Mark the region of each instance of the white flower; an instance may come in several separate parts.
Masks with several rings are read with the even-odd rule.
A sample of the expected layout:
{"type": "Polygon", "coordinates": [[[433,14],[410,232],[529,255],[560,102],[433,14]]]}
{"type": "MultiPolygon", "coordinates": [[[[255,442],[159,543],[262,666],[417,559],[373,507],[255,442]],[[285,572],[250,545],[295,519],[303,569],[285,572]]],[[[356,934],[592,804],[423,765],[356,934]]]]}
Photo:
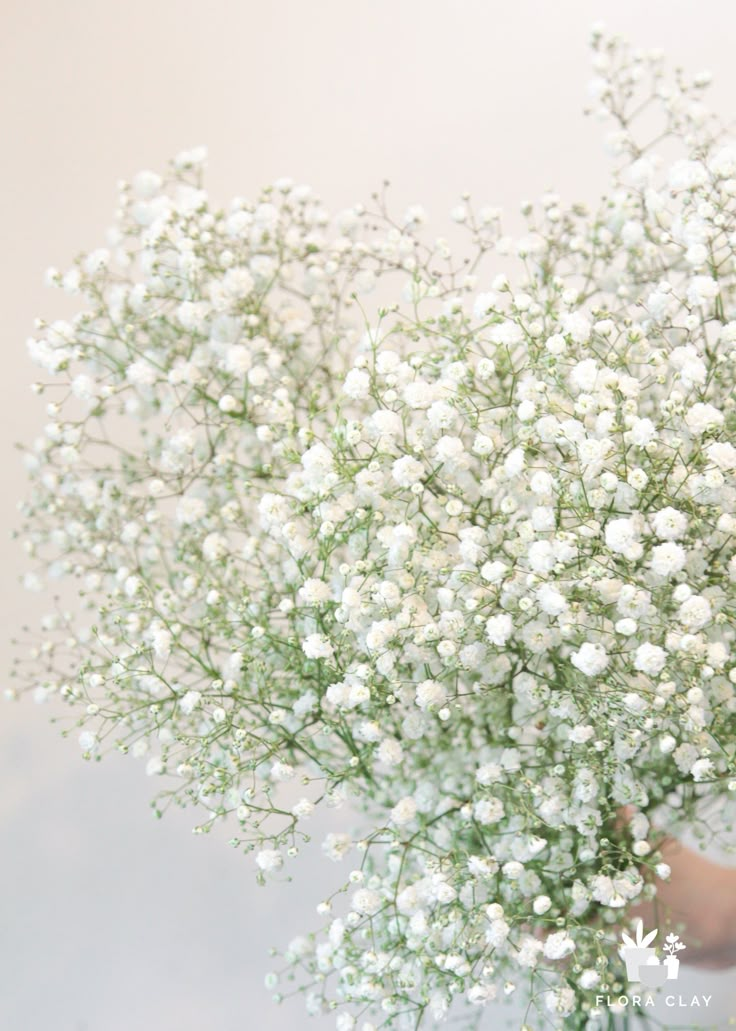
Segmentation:
{"type": "Polygon", "coordinates": [[[488,825],[496,823],[502,819],[505,813],[504,806],[500,799],[495,798],[478,800],[473,807],[473,814],[475,819],[482,825],[488,825]]]}
{"type": "Polygon", "coordinates": [[[292,779],[295,775],[295,768],[289,764],[278,761],[271,766],[270,776],[273,781],[277,783],[285,782],[292,779]]]}
{"type": "Polygon", "coordinates": [[[654,572],[661,576],[666,577],[672,576],[683,569],[687,560],[687,553],[684,548],[673,541],[668,541],[653,548],[650,564],[654,572]]]}
{"type": "Polygon", "coordinates": [[[692,190],[706,184],[708,176],[706,168],[701,161],[681,159],[673,163],[669,172],[668,181],[670,188],[674,191],[692,190]]]}
{"type": "Polygon", "coordinates": [[[563,958],[575,951],[576,945],[574,941],[567,932],[563,930],[552,934],[545,940],[543,950],[546,957],[553,960],[563,958]]]}
{"type": "Polygon", "coordinates": [[[412,796],[406,796],[399,801],[391,810],[391,821],[399,826],[403,826],[411,822],[415,818],[417,810],[416,802],[412,796]]]}
{"type": "Polygon", "coordinates": [[[695,745],[689,742],[683,742],[676,748],[672,754],[675,762],[681,773],[690,773],[693,766],[698,759],[698,750],[695,745]]]}
{"type": "Polygon", "coordinates": [[[265,872],[274,872],[280,869],[283,865],[283,857],[278,850],[270,849],[262,849],[256,855],[256,862],[259,868],[265,872]]]}
{"type": "Polygon", "coordinates": [[[172,634],[164,627],[158,626],[153,629],[151,637],[152,646],[157,657],[165,659],[171,654],[172,634]]]}
{"type": "Polygon", "coordinates": [[[190,149],[179,152],[174,161],[175,167],[180,170],[197,167],[202,165],[206,162],[208,153],[206,146],[201,145],[190,149]]]}
{"type": "Polygon", "coordinates": [[[576,726],[570,730],[568,736],[570,741],[579,744],[583,744],[592,739],[595,735],[595,728],[590,725],[585,725],[583,726],[576,726]]]}
{"type": "Polygon", "coordinates": [[[692,766],[690,772],[694,780],[697,782],[705,781],[712,777],[714,772],[714,765],[711,759],[706,758],[702,758],[695,761],[692,766]]]}
{"type": "Polygon", "coordinates": [[[392,477],[399,486],[403,488],[408,488],[419,481],[425,474],[425,470],[423,464],[409,455],[405,455],[395,461],[392,467],[392,477]]]}
{"type": "Polygon", "coordinates": [[[710,461],[723,471],[731,471],[736,469],[736,448],[730,442],[720,442],[714,441],[706,446],[705,451],[710,461]]]}
{"type": "Polygon", "coordinates": [[[479,878],[487,878],[493,875],[498,869],[498,864],[493,860],[477,856],[472,856],[468,859],[467,868],[469,873],[473,876],[479,878]]]}
{"type": "Polygon", "coordinates": [[[531,516],[532,527],[538,532],[545,532],[555,529],[556,523],[554,509],[548,506],[538,506],[533,509],[531,516]]]}
{"type": "Polygon", "coordinates": [[[553,355],[558,356],[564,353],[567,348],[567,342],[562,334],[554,334],[547,339],[545,343],[546,349],[553,355]]]}
{"type": "Polygon", "coordinates": [[[600,982],[600,976],[599,972],[592,968],[588,968],[583,970],[579,977],[578,982],[583,990],[589,990],[597,986],[600,982]]]}
{"type": "Polygon", "coordinates": [[[571,656],[571,663],[587,677],[597,676],[605,670],[609,663],[609,657],[605,649],[601,644],[585,642],[571,656]]]}
{"type": "Polygon", "coordinates": [[[321,479],[328,473],[332,471],[334,463],[333,455],[323,443],[317,443],[304,452],[301,458],[301,463],[307,475],[312,479],[321,479]]]}
{"type": "Polygon", "coordinates": [[[385,738],[380,744],[376,754],[380,762],[390,766],[394,766],[399,764],[403,757],[403,749],[400,743],[396,740],[392,738],[385,738]]]}
{"type": "Polygon", "coordinates": [[[718,283],[713,277],[705,275],[698,275],[693,278],[687,290],[687,296],[688,302],[692,305],[702,305],[716,297],[720,289],[718,283]]]}
{"type": "Polygon", "coordinates": [[[502,581],[507,573],[509,568],[507,564],[499,560],[484,562],[480,570],[481,577],[489,583],[496,584],[502,581]]]}
{"type": "Polygon", "coordinates": [[[302,649],[307,657],[313,659],[329,659],[333,657],[334,653],[334,649],[332,643],[323,635],[318,633],[314,633],[307,636],[302,643],[302,649]]]}
{"type": "Polygon", "coordinates": [[[507,319],[491,327],[491,338],[493,342],[508,347],[512,347],[520,343],[524,338],[524,333],[520,325],[517,322],[507,319]]]}
{"type": "Polygon", "coordinates": [[[303,602],[308,605],[322,605],[331,599],[331,590],[328,584],[318,578],[308,578],[299,589],[299,595],[303,602]]]}
{"type": "Polygon", "coordinates": [[[236,344],[229,347],[225,353],[224,364],[226,371],[237,377],[243,378],[252,366],[252,356],[251,351],[244,345],[240,344],[236,344]]]}
{"type": "Polygon", "coordinates": [[[368,396],[370,389],[370,376],[365,370],[353,368],[346,376],[343,389],[346,395],[354,400],[362,399],[368,396]]]}
{"type": "Polygon", "coordinates": [[[202,498],[193,496],[186,496],[181,498],[177,505],[177,509],[176,514],[178,522],[184,525],[190,525],[199,521],[206,515],[207,507],[206,503],[202,498]]]}
{"type": "Polygon", "coordinates": [[[352,838],[347,833],[328,833],[322,844],[322,849],[327,856],[333,861],[339,861],[345,856],[352,846],[352,838]]]}
{"type": "Polygon", "coordinates": [[[630,471],[627,477],[627,483],[636,490],[639,491],[643,490],[647,485],[649,481],[648,475],[640,468],[635,468],[630,471]]]}
{"type": "Polygon", "coordinates": [[[484,1005],[495,997],[496,990],[494,985],[475,984],[468,989],[467,998],[470,1003],[476,1005],[484,1005]]]}
{"type": "Polygon", "coordinates": [[[690,407],[685,416],[685,423],[692,433],[699,436],[714,428],[720,427],[724,421],[724,417],[722,413],[712,405],[708,403],[697,402],[690,407]]]}
{"type": "Polygon", "coordinates": [[[420,410],[428,408],[435,398],[435,392],[430,384],[422,380],[417,380],[406,385],[403,391],[403,399],[410,409],[420,410]]]}
{"type": "Polygon", "coordinates": [[[688,526],[687,516],[678,510],[671,507],[667,507],[654,513],[651,517],[651,523],[655,534],[662,540],[676,540],[681,538],[686,534],[688,526]]]}
{"type": "Polygon", "coordinates": [[[586,343],[590,337],[591,329],[591,324],[588,318],[581,312],[571,312],[564,315],[562,321],[563,332],[571,337],[578,344],[586,343]]]}
{"type": "Polygon", "coordinates": [[[545,574],[552,571],[557,561],[552,543],[546,540],[540,540],[535,542],[529,547],[528,554],[528,559],[532,570],[538,573],[545,574]]]}
{"type": "Polygon", "coordinates": [[[626,558],[635,559],[641,555],[642,547],[639,541],[639,534],[635,522],[628,518],[618,518],[607,522],[605,529],[605,541],[608,548],[613,552],[623,554],[626,558]]]}
{"type": "Polygon", "coordinates": [[[464,444],[459,437],[448,435],[443,435],[437,442],[434,449],[435,456],[439,462],[454,462],[463,463],[465,452],[464,444]]]}
{"type": "Polygon", "coordinates": [[[507,612],[490,617],[486,622],[486,634],[493,645],[500,647],[506,644],[513,631],[513,622],[511,617],[507,612]]]}
{"type": "Polygon", "coordinates": [[[84,374],[80,374],[74,378],[71,384],[72,393],[81,400],[86,401],[93,401],[97,395],[97,385],[94,379],[90,376],[84,374]]]}
{"type": "MultiPolygon", "coordinates": [[[[615,896],[613,882],[610,876],[599,874],[593,877],[591,883],[591,890],[592,898],[604,905],[611,906],[615,896]]],[[[619,905],[624,905],[625,901],[622,897],[619,905]]]]}
{"type": "Polygon", "coordinates": [[[632,846],[632,851],[634,855],[641,858],[647,855],[651,852],[651,846],[644,840],[636,840],[632,846]]]}
{"type": "Polygon", "coordinates": [[[227,540],[221,533],[214,532],[207,535],[203,543],[202,550],[204,558],[209,562],[213,563],[218,562],[224,558],[227,554],[229,549],[227,540]]]}
{"type": "Polygon", "coordinates": [[[142,170],[133,177],[132,183],[133,191],[136,197],[147,200],[156,195],[160,190],[162,186],[162,178],[157,173],[147,170],[142,170]]]}
{"type": "Polygon", "coordinates": [[[716,176],[727,178],[732,178],[736,173],[736,148],[730,144],[721,148],[711,157],[709,166],[712,173],[716,176]]]}
{"type": "Polygon", "coordinates": [[[659,740],[659,749],[664,755],[673,752],[677,745],[676,739],[670,734],[664,734],[659,740]]]}
{"type": "Polygon", "coordinates": [[[126,378],[133,384],[137,386],[144,386],[149,387],[156,383],[159,374],[154,366],[149,362],[142,359],[134,362],[126,369],[126,378]]]}
{"type": "Polygon", "coordinates": [[[165,772],[166,768],[165,764],[161,756],[153,756],[148,761],[146,765],[146,772],[147,776],[155,776],[163,774],[165,772]]]}
{"type": "Polygon", "coordinates": [[[596,380],[598,373],[598,364],[594,358],[586,358],[576,364],[572,369],[569,375],[572,384],[576,387],[578,391],[590,392],[594,389],[596,380]]]}
{"type": "Polygon", "coordinates": [[[550,616],[556,617],[566,612],[569,606],[567,600],[553,584],[545,583],[540,586],[536,593],[536,597],[539,605],[543,612],[550,616]]]}
{"type": "Polygon", "coordinates": [[[657,675],[663,669],[667,659],[666,652],[661,647],[645,642],[636,649],[634,660],[634,668],[651,676],[657,675]]]}
{"type": "Polygon", "coordinates": [[[307,819],[315,812],[315,806],[313,802],[306,798],[301,798],[296,804],[292,806],[291,811],[293,815],[299,819],[307,819]]]}
{"type": "Polygon", "coordinates": [[[492,292],[478,294],[474,302],[473,311],[473,317],[477,320],[485,320],[490,312],[496,305],[498,301],[497,295],[492,292]]]}
{"type": "Polygon", "coordinates": [[[685,600],[680,606],[678,612],[678,620],[689,630],[697,630],[705,626],[712,619],[712,610],[709,601],[704,597],[697,595],[693,595],[685,600]]]}
{"type": "Polygon", "coordinates": [[[87,752],[90,753],[96,750],[98,745],[98,738],[95,733],[84,729],[78,736],[79,745],[83,752],[87,752]]]}
{"type": "Polygon", "coordinates": [[[502,779],[503,775],[503,767],[498,763],[485,763],[476,770],[476,778],[479,784],[488,785],[502,779]]]}
{"type": "Polygon", "coordinates": [[[375,891],[365,888],[360,888],[353,894],[351,905],[353,910],[358,913],[371,916],[376,914],[380,910],[382,903],[381,896],[375,891]]]}
{"type": "Polygon", "coordinates": [[[648,705],[647,699],[635,692],[627,692],[622,699],[624,705],[629,711],[638,715],[646,712],[648,705]]]}
{"type": "Polygon", "coordinates": [[[669,354],[668,359],[671,366],[677,370],[680,380],[686,389],[691,389],[696,386],[702,387],[706,383],[707,373],[707,367],[696,349],[689,344],[674,348],[669,354]]]}
{"type": "Polygon", "coordinates": [[[516,961],[522,969],[533,969],[538,963],[539,957],[543,950],[543,943],[530,935],[524,935],[521,940],[519,949],[516,955],[516,961]]]}
{"type": "Polygon", "coordinates": [[[441,684],[433,680],[426,680],[417,685],[415,702],[421,709],[437,708],[441,707],[445,702],[447,695],[446,688],[441,684]]]}
{"type": "Polygon", "coordinates": [[[649,444],[656,439],[657,433],[654,423],[648,418],[634,418],[631,427],[626,433],[625,437],[627,442],[642,448],[649,444]]]}
{"type": "Polygon", "coordinates": [[[201,692],[194,690],[190,690],[184,694],[179,703],[181,711],[186,715],[190,715],[201,703],[201,692]]]}
{"type": "Polygon", "coordinates": [[[491,921],[491,923],[485,934],[486,941],[492,948],[498,948],[504,944],[510,932],[510,925],[502,918],[498,918],[491,921]]]}
{"type": "Polygon", "coordinates": [[[394,373],[401,362],[400,356],[397,352],[387,349],[382,349],[377,352],[375,362],[376,370],[380,375],[385,376],[394,373]]]}
{"type": "Polygon", "coordinates": [[[561,986],[553,990],[546,991],[544,994],[545,1005],[548,1011],[559,1016],[566,1016],[572,1013],[576,1004],[576,998],[574,990],[567,986],[561,986]]]}

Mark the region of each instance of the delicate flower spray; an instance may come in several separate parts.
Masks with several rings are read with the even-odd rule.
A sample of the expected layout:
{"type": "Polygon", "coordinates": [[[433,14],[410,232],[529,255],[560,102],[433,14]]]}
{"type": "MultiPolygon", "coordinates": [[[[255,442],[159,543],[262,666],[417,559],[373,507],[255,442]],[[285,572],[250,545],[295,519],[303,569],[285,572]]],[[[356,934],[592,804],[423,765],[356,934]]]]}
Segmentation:
{"type": "Polygon", "coordinates": [[[700,803],[733,790],[736,662],[733,657],[735,554],[736,152],[701,101],[706,77],[666,76],[661,55],[594,31],[593,110],[615,121],[611,191],[594,212],[550,194],[523,209],[529,228],[519,240],[503,235],[498,210],[461,204],[452,215],[468,242],[458,259],[444,240],[426,242],[421,208],[392,219],[381,197],[332,218],[308,189],[279,180],[257,200],[213,208],[201,184],[204,151],[181,154],[164,177],[146,171],[124,186],[108,248],[83,257],[50,281],[82,299],[82,310],[68,321],[40,322],[29,351],[41,368],[49,421],[26,459],[32,485],[22,511],[30,588],[67,580],[72,588],[43,620],[40,641],[17,669],[18,690],[66,703],[86,758],[116,749],[141,757],[163,782],[160,802],[202,807],[201,830],[227,820],[264,880],[290,872],[316,809],[347,802],[322,848],[347,867],[342,890],[319,906],[322,929],[292,942],[271,982],[282,995],[303,991],[309,1011],[335,1010],[339,1029],[423,1028],[467,1000],[470,1027],[486,1002],[516,991],[528,1000],[526,1028],[608,1027],[594,994],[625,986],[616,944],[628,903],[652,895],[669,870],[658,852],[658,828],[697,824],[700,803]],[[513,258],[514,276],[484,272],[483,258],[513,258]]]}

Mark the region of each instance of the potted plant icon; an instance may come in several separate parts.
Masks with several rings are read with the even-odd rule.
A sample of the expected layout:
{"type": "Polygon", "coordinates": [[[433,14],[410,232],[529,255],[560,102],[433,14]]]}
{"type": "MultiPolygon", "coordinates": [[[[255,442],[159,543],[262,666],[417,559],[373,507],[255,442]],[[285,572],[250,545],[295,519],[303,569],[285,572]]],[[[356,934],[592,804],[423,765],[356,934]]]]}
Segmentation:
{"type": "Polygon", "coordinates": [[[685,944],[680,940],[678,934],[671,933],[666,936],[664,950],[667,954],[664,959],[664,965],[667,969],[667,979],[672,980],[676,979],[678,975],[680,962],[676,953],[686,948],[685,944]]]}
{"type": "Polygon", "coordinates": [[[644,936],[643,931],[643,922],[639,920],[636,927],[636,938],[634,939],[625,932],[621,932],[624,945],[619,948],[619,953],[626,963],[627,979],[631,981],[640,981],[640,968],[646,964],[655,957],[655,949],[649,946],[658,933],[657,928],[644,936]]]}

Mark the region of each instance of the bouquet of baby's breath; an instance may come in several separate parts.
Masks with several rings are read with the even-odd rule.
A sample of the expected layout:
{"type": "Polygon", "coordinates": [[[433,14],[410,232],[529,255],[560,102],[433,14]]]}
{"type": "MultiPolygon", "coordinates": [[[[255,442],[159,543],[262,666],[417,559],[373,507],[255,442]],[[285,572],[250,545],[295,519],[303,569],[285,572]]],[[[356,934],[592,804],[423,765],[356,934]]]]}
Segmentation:
{"type": "Polygon", "coordinates": [[[498,210],[460,203],[451,216],[468,240],[458,259],[444,240],[427,241],[421,207],[393,219],[382,196],[332,217],[307,188],[278,180],[257,199],[214,208],[202,186],[203,150],[182,153],[164,177],[147,171],[124,184],[110,244],[48,278],[84,303],[70,321],[40,322],[29,351],[45,374],[34,390],[48,398],[48,423],[26,459],[32,485],[22,510],[31,588],[70,581],[18,676],[39,701],[57,698],[69,707],[85,758],[116,748],[142,758],[162,784],[160,802],[202,807],[200,831],[225,820],[265,881],[290,871],[319,806],[341,807],[323,851],[346,866],[342,890],[319,906],[323,927],[288,944],[277,992],[304,991],[309,1011],[336,1009],[338,1029],[416,1028],[443,1018],[458,996],[477,1006],[516,990],[529,1000],[528,1027],[607,1027],[595,994],[623,986],[615,942],[628,903],[652,896],[669,871],[658,852],[657,826],[694,825],[703,802],[735,789],[736,661],[733,656],[735,556],[736,153],[700,100],[707,77],[664,76],[662,57],[594,32],[593,110],[614,119],[612,190],[593,213],[550,194],[523,209],[529,228],[518,240],[503,234],[498,210]],[[500,255],[514,258],[514,278],[484,269],[500,255]]]}

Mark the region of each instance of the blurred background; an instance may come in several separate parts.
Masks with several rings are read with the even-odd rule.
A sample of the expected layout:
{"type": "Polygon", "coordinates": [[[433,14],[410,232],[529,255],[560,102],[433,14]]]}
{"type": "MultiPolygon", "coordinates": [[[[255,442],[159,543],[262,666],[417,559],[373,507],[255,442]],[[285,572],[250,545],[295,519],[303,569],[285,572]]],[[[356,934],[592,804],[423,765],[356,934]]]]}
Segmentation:
{"type": "MultiPolygon", "coordinates": [[[[210,148],[207,188],[222,203],[235,194],[250,196],[281,174],[311,184],[332,210],[365,199],[389,178],[395,211],[421,201],[438,236],[447,230],[447,214],[465,189],[479,202],[503,206],[513,229],[520,201],[554,188],[566,199],[595,200],[604,189],[607,164],[600,125],[582,115],[590,73],[587,41],[590,24],[600,18],[644,47],[665,46],[673,63],[715,73],[710,102],[729,120],[736,91],[736,6],[723,0],[601,0],[515,0],[514,5],[496,0],[279,0],[199,0],[3,0],[0,39],[0,136],[4,153],[1,201],[4,366],[0,426],[7,479],[1,501],[3,669],[10,668],[9,638],[44,609],[42,600],[17,586],[23,557],[8,537],[26,484],[13,441],[31,441],[45,421],[43,401],[32,396],[27,386],[37,375],[24,350],[36,316],[64,317],[59,296],[42,286],[46,266],[65,268],[76,252],[101,245],[116,202],[116,182],[143,168],[158,170],[181,149],[204,143],[210,148]]],[[[49,711],[28,701],[0,706],[0,1029],[6,1031],[252,1031],[334,1027],[333,1019],[308,1020],[299,999],[275,1008],[262,981],[271,964],[267,949],[316,924],[315,905],[335,881],[335,869],[318,855],[302,858],[300,883],[259,889],[252,860],[228,848],[224,836],[192,836],[193,812],[154,821],[147,806],[154,788],[137,762],[114,755],[99,765],[83,763],[75,740],[62,741],[49,711]]],[[[736,1000],[733,973],[680,976],[679,991],[712,992],[713,1000],[701,1023],[678,1019],[667,1027],[726,1027],[736,1000]]],[[[483,1028],[520,1027],[521,1017],[488,1010],[483,1028]]]]}

